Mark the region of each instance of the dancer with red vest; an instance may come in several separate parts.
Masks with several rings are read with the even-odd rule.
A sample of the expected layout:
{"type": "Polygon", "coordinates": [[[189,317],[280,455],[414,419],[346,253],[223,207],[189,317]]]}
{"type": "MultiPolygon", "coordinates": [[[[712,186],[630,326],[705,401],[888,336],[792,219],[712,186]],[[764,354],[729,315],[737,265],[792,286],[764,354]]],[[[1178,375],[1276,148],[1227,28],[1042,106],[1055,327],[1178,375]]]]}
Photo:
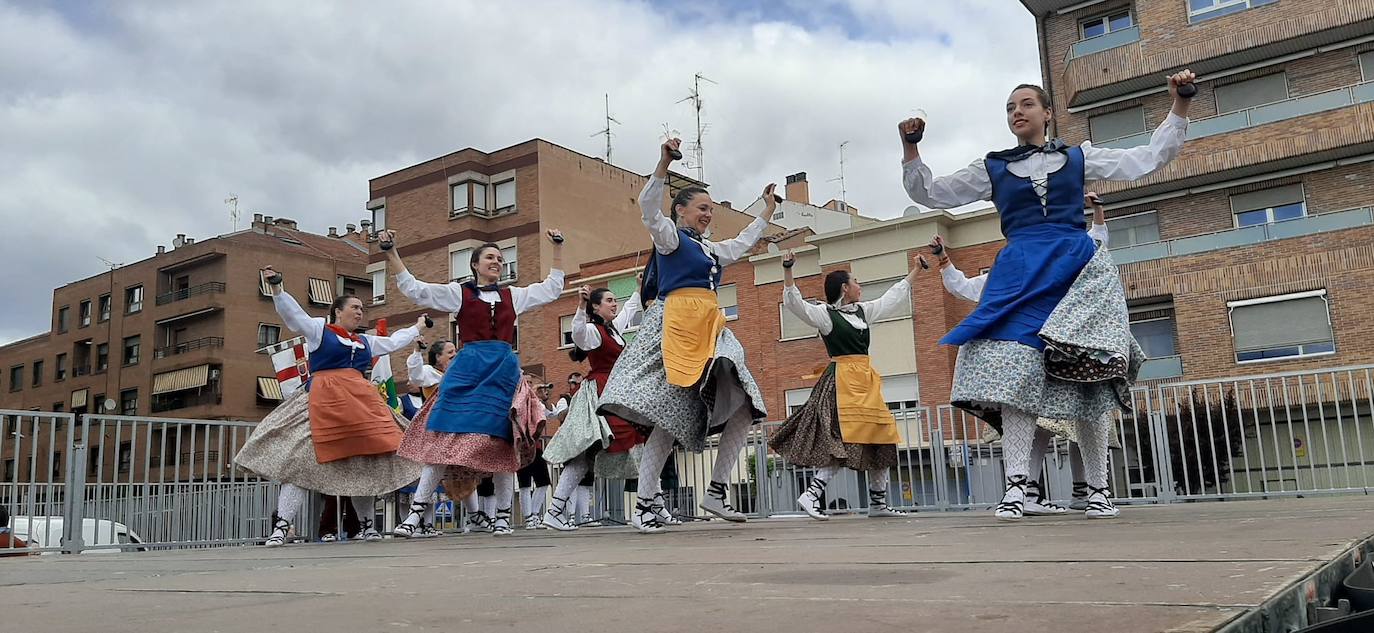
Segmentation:
{"type": "MultiPolygon", "coordinates": [[[[604,391],[611,371],[625,346],[621,331],[629,326],[641,310],[638,291],[621,304],[609,289],[583,287],[578,291],[584,306],[573,317],[571,337],[575,347],[568,355],[576,362],[588,361],[591,368],[570,402],[563,424],[545,451],[546,460],[563,466],[550,507],[544,518],[544,526],[566,532],[577,528],[577,512],[569,504],[584,477],[595,467],[596,475],[603,478],[624,479],[637,477],[637,467],[629,452],[645,438],[629,423],[615,415],[598,416],[599,396],[604,391]]],[[[665,511],[663,520],[673,520],[665,511]]]]}
{"type": "Polygon", "coordinates": [[[523,382],[518,358],[513,350],[517,315],[556,300],[563,290],[562,235],[558,230],[547,231],[553,245],[551,268],[544,281],[524,287],[498,287],[504,263],[499,245],[487,243],[474,250],[469,263],[475,282],[436,284],[418,281],[406,268],[395,247],[395,231],[384,231],[379,238],[389,246],[388,255],[400,292],[419,306],[456,314],[461,349],[445,373],[437,396],[427,403],[406,432],[397,454],[425,464],[409,514],[393,533],[408,538],[417,532],[445,470],[456,470],[460,476],[491,474],[495,485],[496,504],[492,533],[498,536],[510,535],[515,472],[533,456],[532,427],[543,423],[544,407],[526,406],[534,399],[532,386],[523,382]],[[511,409],[518,410],[516,428],[512,428],[511,409]]]}
{"type": "Polygon", "coordinates": [[[386,403],[366,376],[374,357],[402,349],[414,342],[425,319],[422,314],[415,324],[386,337],[355,333],[364,323],[363,302],[354,295],[339,296],[331,306],[328,319],[310,316],[282,287],[280,277],[270,266],[262,269],[263,278],[270,283],[274,305],[288,328],[306,337],[311,371],[309,382],[270,413],[258,426],[235,458],[236,463],[266,478],[282,482],[271,532],[265,543],[268,548],[283,545],[296,514],[311,489],[328,495],[349,496],[361,523],[361,537],[368,542],[383,538],[373,527],[374,497],[392,492],[418,477],[421,465],[396,455],[402,436],[403,421],[386,403]]]}

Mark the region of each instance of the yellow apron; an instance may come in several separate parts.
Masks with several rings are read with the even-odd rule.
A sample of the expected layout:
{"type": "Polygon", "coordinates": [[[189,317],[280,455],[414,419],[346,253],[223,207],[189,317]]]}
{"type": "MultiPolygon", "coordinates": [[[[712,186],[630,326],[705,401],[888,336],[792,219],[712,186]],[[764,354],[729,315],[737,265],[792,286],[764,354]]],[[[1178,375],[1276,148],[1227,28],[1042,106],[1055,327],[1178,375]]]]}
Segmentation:
{"type": "Polygon", "coordinates": [[[845,355],[831,358],[835,365],[836,383],[836,403],[843,442],[851,444],[900,444],[901,440],[895,420],[883,399],[881,377],[872,369],[868,355],[845,355]]]}
{"type": "Polygon", "coordinates": [[[662,351],[668,383],[685,388],[691,388],[698,383],[709,361],[713,358],[717,339],[724,328],[725,318],[719,307],[715,291],[701,288],[682,288],[671,292],[666,298],[664,306],[662,342],[662,351]]]}

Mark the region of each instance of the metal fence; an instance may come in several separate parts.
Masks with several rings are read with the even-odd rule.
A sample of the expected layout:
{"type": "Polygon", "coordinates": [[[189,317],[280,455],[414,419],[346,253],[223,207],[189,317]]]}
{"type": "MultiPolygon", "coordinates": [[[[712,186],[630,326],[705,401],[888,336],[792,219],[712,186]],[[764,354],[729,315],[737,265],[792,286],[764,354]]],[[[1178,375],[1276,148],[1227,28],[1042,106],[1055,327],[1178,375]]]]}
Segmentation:
{"type": "MultiPolygon", "coordinates": [[[[0,410],[1,505],[9,511],[14,535],[33,542],[35,552],[105,551],[256,543],[268,532],[278,486],[236,467],[231,460],[252,431],[253,423],[57,413],[0,410]]],[[[1131,412],[1113,415],[1110,484],[1117,502],[1127,504],[1368,492],[1374,475],[1374,365],[1204,380],[1171,382],[1133,389],[1131,412]]],[[[889,502],[898,508],[941,511],[982,510],[1000,501],[1003,485],[1000,445],[980,419],[948,405],[933,407],[903,403],[893,410],[903,440],[888,488],[889,502]]],[[[814,471],[770,453],[766,445],[780,422],[756,425],[728,478],[732,504],[752,517],[800,515],[796,500],[814,471]]],[[[669,509],[683,517],[693,517],[712,477],[717,450],[712,444],[702,453],[676,452],[677,486],[667,491],[669,509]]],[[[826,503],[831,512],[864,512],[868,507],[867,473],[842,472],[827,486],[826,503]]],[[[623,481],[597,481],[592,517],[623,523],[634,500],[623,481]]],[[[1067,442],[1056,441],[1040,476],[1052,499],[1065,500],[1072,494],[1067,442]]],[[[403,494],[389,496],[374,517],[380,529],[389,529],[407,506],[403,494]]],[[[441,528],[457,529],[462,511],[448,504],[441,509],[441,528]]],[[[300,538],[319,538],[313,518],[297,521],[300,538]]],[[[319,517],[321,499],[315,498],[299,517],[319,517]]]]}

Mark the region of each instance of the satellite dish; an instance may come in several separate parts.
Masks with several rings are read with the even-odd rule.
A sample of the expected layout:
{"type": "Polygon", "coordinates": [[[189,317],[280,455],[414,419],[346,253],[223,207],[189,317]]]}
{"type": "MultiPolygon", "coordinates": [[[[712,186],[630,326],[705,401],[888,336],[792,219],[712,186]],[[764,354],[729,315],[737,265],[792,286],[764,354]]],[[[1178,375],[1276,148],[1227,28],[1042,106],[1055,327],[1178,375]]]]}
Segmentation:
{"type": "Polygon", "coordinates": [[[110,411],[114,410],[117,404],[115,400],[111,398],[107,398],[103,403],[104,407],[104,411],[110,411]]]}
{"type": "Polygon", "coordinates": [[[770,254],[775,254],[779,253],[779,248],[775,242],[769,242],[767,245],[767,252],[770,254]]]}

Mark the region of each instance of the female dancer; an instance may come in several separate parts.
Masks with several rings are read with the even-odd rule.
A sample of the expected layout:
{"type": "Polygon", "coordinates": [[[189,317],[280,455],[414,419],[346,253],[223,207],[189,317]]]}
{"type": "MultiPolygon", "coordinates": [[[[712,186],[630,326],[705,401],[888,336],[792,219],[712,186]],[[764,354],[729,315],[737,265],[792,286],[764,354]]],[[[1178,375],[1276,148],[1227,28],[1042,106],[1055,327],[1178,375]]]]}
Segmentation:
{"type": "MultiPolygon", "coordinates": [[[[422,400],[420,406],[436,397],[439,385],[442,381],[444,372],[457,354],[457,346],[447,340],[441,339],[432,344],[427,344],[422,336],[416,343],[416,349],[406,360],[410,386],[419,387],[422,400]]],[[[479,510],[476,488],[478,483],[476,479],[450,479],[443,481],[443,487],[452,500],[462,499],[467,525],[462,531],[466,532],[475,529],[486,532],[489,528],[490,517],[479,510]]],[[[436,504],[430,504],[418,529],[408,536],[423,538],[443,535],[434,525],[436,504]]]]}
{"type": "Polygon", "coordinates": [[[863,292],[858,279],[846,270],[829,272],[824,281],[826,306],[806,302],[795,285],[792,270],[795,258],[790,250],[783,256],[784,280],[783,306],[804,322],[818,329],[832,362],[822,374],[805,405],[789,417],[770,440],[769,447],[794,464],[818,468],[798,502],[807,514],[816,520],[828,520],[821,498],[828,483],[842,466],[869,473],[869,518],[903,516],[908,513],[891,508],[887,501],[890,468],[898,463],[897,446],[901,441],[894,418],[883,399],[881,379],[869,361],[870,323],[894,312],[904,302],[910,302],[911,284],[919,268],[913,265],[907,277],[895,284],[877,300],[859,302],[863,292]]]}
{"type": "Polygon", "coordinates": [[[745,363],[744,351],[726,324],[715,293],[724,267],[742,258],[761,236],[778,205],[771,184],[764,189],[766,211],[733,239],[715,243],[704,238],[712,219],[712,201],[704,189],[689,186],[678,193],[670,204],[671,220],[661,212],[668,168],[681,142],[672,138],[661,146],[658,165],[639,196],[642,218],[655,246],[641,297],[658,299],[646,312],[640,329],[612,371],[598,411],[653,429],[640,458],[637,502],[631,523],[644,533],[663,532],[658,478],[675,440],[692,451],[704,451],[708,434],[721,433],[709,488],[701,504],[702,509],[728,521],[743,522],[746,516],[728,504],[726,482],[743,446],[751,424],[767,416],[763,398],[745,363]]]}
{"type": "Polygon", "coordinates": [[[613,415],[602,417],[596,413],[600,393],[604,392],[610,374],[626,343],[619,332],[632,322],[641,306],[637,292],[627,299],[623,309],[610,289],[583,286],[578,290],[584,307],[574,315],[571,335],[575,348],[568,354],[574,362],[590,361],[590,370],[581,386],[591,385],[593,389],[579,388],[574,395],[563,424],[545,451],[551,462],[564,465],[550,507],[544,518],[544,526],[561,531],[575,530],[580,518],[580,504],[573,496],[581,497],[584,479],[591,473],[594,460],[599,477],[621,479],[638,476],[629,452],[633,446],[642,442],[642,436],[627,422],[613,415]],[[618,471],[611,471],[614,465],[622,466],[618,471]]]}
{"type": "MultiPolygon", "coordinates": [[[[489,243],[474,250],[470,262],[475,282],[438,284],[420,282],[407,270],[394,246],[387,252],[400,292],[418,305],[456,314],[462,347],[444,375],[437,394],[407,430],[398,453],[425,464],[409,515],[394,533],[408,537],[420,524],[446,466],[458,466],[462,476],[492,473],[496,503],[492,532],[498,536],[510,535],[515,472],[533,456],[534,427],[543,424],[544,408],[533,395],[533,387],[524,380],[513,348],[517,315],[556,300],[562,291],[564,274],[561,268],[562,234],[550,229],[548,236],[553,245],[552,265],[546,280],[526,287],[497,287],[504,261],[498,245],[489,243]],[[511,409],[517,410],[519,429],[512,429],[511,409]]],[[[384,243],[396,244],[394,231],[385,231],[381,237],[384,243]]]]}
{"type": "Polygon", "coordinates": [[[1021,146],[992,154],[949,176],[934,178],[907,134],[922,132],[925,122],[913,118],[898,124],[904,150],[904,184],[913,202],[946,209],[984,199],[995,202],[1007,244],[997,256],[978,307],[940,342],[960,346],[950,401],[982,418],[1002,422],[1006,492],[994,515],[1003,520],[1019,520],[1023,515],[1030,456],[1037,416],[1077,422],[1090,489],[1087,517],[1112,518],[1120,512],[1110,501],[1106,479],[1107,427],[1101,422],[1113,406],[1130,409],[1128,389],[1141,363],[1139,348],[1127,329],[1124,293],[1109,254],[1083,232],[1082,200],[1085,180],[1134,180],[1153,172],[1176,156],[1186,136],[1188,100],[1178,95],[1178,86],[1193,82],[1193,74],[1186,70],[1169,77],[1168,88],[1174,99],[1172,110],[1146,146],[1122,150],[1092,147],[1091,142],[1072,148],[1057,140],[1044,143],[1053,112],[1047,95],[1039,86],[1018,85],[1006,104],[1008,124],[1021,146]],[[1073,328],[1079,340],[1064,340],[1058,332],[1073,328]]]}
{"type": "Polygon", "coordinates": [[[374,498],[405,486],[419,475],[420,464],[396,455],[405,424],[387,405],[365,374],[371,369],[373,357],[405,348],[415,340],[426,317],[420,315],[414,327],[404,328],[387,337],[354,333],[365,324],[362,300],[352,295],[342,295],[332,303],[328,319],[310,316],[286,293],[276,272],[269,265],[260,271],[272,286],[274,306],[288,328],[306,337],[311,373],[306,388],[298,391],[267,415],[235,457],[236,463],[266,478],[283,482],[266,547],[282,546],[309,489],[329,495],[348,496],[360,521],[362,539],[375,542],[383,538],[373,526],[374,498]]]}

